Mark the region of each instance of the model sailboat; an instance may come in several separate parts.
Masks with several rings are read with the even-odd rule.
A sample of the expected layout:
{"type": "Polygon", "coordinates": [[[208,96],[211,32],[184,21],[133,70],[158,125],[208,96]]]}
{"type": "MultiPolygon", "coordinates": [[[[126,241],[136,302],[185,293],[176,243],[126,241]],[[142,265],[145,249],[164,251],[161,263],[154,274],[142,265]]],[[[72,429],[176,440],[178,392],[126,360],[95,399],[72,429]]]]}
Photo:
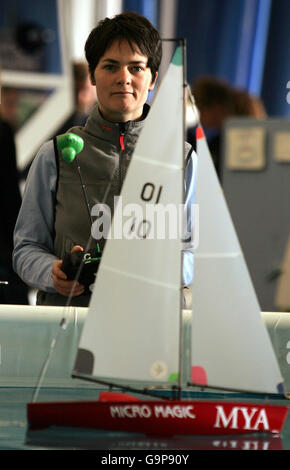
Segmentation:
{"type": "Polygon", "coordinates": [[[138,400],[135,396],[107,392],[97,402],[32,403],[28,405],[28,420],[31,427],[54,425],[78,426],[158,435],[191,434],[217,434],[255,432],[280,432],[287,413],[287,407],[262,404],[182,399],[181,387],[192,384],[258,392],[279,393],[282,380],[277,362],[260,315],[260,311],[211,161],[202,130],[198,129],[199,184],[197,194],[200,211],[200,244],[197,250],[193,298],[192,370],[182,371],[182,312],[181,308],[182,260],[182,236],[162,239],[153,234],[155,212],[146,210],[148,203],[156,207],[169,205],[180,206],[184,200],[184,90],[183,47],[178,47],[152,106],[149,117],[138,141],[122,190],[122,198],[116,207],[111,229],[112,238],[107,240],[78,350],[73,376],[126,388],[144,392],[148,383],[156,389],[179,390],[179,396],[165,398],[165,393],[160,392],[155,399],[138,400]],[[137,202],[142,209],[139,219],[135,214],[124,226],[125,236],[116,237],[123,208],[137,202]]]}

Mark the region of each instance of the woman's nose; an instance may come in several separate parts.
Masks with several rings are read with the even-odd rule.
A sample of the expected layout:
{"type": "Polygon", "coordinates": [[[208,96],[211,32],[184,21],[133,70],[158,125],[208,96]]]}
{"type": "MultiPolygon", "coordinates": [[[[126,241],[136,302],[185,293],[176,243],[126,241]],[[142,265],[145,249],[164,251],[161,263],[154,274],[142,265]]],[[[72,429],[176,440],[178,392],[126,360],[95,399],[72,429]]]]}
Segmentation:
{"type": "Polygon", "coordinates": [[[123,68],[119,70],[119,74],[118,75],[117,80],[119,84],[126,84],[130,83],[131,79],[131,77],[130,73],[127,68],[123,68]]]}

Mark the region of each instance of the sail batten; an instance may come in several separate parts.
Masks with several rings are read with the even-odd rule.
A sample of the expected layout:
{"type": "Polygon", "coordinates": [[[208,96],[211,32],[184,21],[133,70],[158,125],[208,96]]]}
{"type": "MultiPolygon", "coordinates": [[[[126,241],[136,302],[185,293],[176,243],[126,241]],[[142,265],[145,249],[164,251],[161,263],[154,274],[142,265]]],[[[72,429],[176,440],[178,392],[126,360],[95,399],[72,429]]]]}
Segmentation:
{"type": "Polygon", "coordinates": [[[162,162],[156,159],[150,159],[150,162],[146,157],[138,156],[140,155],[135,155],[134,157],[135,161],[138,161],[143,162],[149,165],[153,165],[170,169],[177,170],[182,170],[183,167],[179,165],[170,163],[162,162]]]}
{"type": "Polygon", "coordinates": [[[106,266],[105,265],[104,270],[113,272],[114,273],[119,274],[119,275],[134,279],[150,284],[174,290],[179,290],[179,287],[175,284],[163,283],[156,280],[153,280],[150,278],[138,275],[137,275],[133,272],[128,272],[119,270],[111,266],[106,266]]]}

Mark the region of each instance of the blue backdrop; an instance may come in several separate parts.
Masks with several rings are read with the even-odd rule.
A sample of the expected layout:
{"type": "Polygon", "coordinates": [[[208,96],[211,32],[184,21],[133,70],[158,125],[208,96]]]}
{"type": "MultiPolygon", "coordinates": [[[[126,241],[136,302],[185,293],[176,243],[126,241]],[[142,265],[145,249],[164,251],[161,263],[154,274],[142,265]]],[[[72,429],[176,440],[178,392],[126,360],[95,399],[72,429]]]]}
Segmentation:
{"type": "MultiPolygon", "coordinates": [[[[60,44],[58,24],[56,0],[42,0],[39,4],[34,0],[0,0],[0,30],[9,32],[9,37],[14,38],[16,29],[19,25],[32,24],[37,26],[43,30],[45,39],[41,50],[42,52],[41,57],[40,72],[57,74],[61,73],[62,69],[60,50],[60,44]]],[[[5,44],[1,44],[1,50],[4,57],[5,54],[5,44]]],[[[30,55],[30,53],[19,49],[24,54],[30,55]]],[[[15,41],[15,47],[19,46],[15,41]]]]}
{"type": "MultiPolygon", "coordinates": [[[[207,74],[226,79],[235,86],[242,87],[261,97],[266,107],[268,114],[274,116],[290,116],[290,106],[287,101],[287,84],[290,79],[290,0],[179,0],[176,22],[176,36],[187,38],[187,77],[190,84],[199,75],[207,74]]],[[[158,28],[160,0],[124,0],[124,9],[136,11],[144,15],[158,28]]]]}

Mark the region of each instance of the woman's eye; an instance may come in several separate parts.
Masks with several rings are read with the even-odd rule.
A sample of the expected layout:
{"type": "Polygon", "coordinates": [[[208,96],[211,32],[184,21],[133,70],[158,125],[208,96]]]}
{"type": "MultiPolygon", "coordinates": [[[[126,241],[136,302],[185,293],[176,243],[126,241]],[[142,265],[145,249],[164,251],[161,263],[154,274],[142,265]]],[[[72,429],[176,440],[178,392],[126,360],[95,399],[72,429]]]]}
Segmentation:
{"type": "Polygon", "coordinates": [[[106,64],[104,67],[105,70],[111,70],[109,71],[115,70],[116,66],[111,64],[106,64]]]}
{"type": "MultiPolygon", "coordinates": [[[[138,73],[143,71],[145,69],[141,66],[136,65],[136,66],[129,67],[128,70],[132,73],[138,73]]],[[[114,72],[117,71],[117,65],[113,64],[105,64],[103,67],[104,71],[105,70],[114,72]]]]}

